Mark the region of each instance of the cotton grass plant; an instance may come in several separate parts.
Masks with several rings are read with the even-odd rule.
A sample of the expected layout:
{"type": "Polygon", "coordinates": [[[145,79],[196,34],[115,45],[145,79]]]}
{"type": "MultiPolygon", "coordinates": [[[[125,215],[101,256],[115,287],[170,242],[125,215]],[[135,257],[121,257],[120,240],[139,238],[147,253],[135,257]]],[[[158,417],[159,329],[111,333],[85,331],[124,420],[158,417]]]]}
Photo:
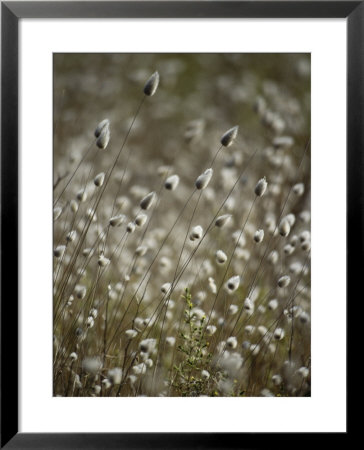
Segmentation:
{"type": "Polygon", "coordinates": [[[310,396],[310,128],[309,79],[302,67],[309,67],[308,55],[77,55],[55,55],[54,207],[54,247],[53,252],[54,396],[310,396]],[[75,91],[72,82],[82,89],[75,91]]]}

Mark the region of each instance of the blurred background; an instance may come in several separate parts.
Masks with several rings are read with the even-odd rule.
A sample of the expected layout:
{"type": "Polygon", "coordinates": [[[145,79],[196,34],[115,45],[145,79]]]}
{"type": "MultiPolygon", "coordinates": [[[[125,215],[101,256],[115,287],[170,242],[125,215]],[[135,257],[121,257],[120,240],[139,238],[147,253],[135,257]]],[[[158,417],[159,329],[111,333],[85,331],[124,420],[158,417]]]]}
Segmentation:
{"type": "MultiPolygon", "coordinates": [[[[218,354],[222,339],[237,331],[229,308],[238,311],[249,294],[257,304],[254,314],[243,312],[236,335],[241,354],[248,359],[249,346],[260,341],[247,335],[246,324],[284,327],[287,338],[277,347],[266,341],[267,356],[255,363],[254,374],[241,369],[241,388],[248,378],[249,395],[258,395],[267,385],[271,369],[284,375],[292,314],[296,314],[298,330],[292,345],[292,354],[297,367],[310,365],[310,275],[309,271],[310,175],[311,66],[309,54],[54,54],[54,196],[59,214],[54,227],[54,247],[65,243],[69,232],[74,229],[81,237],[67,244],[66,254],[55,266],[55,293],[56,317],[54,332],[58,344],[55,392],[63,393],[65,389],[61,381],[63,364],[70,352],[77,350],[80,358],[101,355],[105,335],[109,345],[107,355],[103,357],[103,374],[113,367],[125,367],[126,356],[122,359],[120,349],[137,352],[142,332],[130,347],[124,335],[139,313],[141,321],[151,318],[148,333],[160,343],[152,387],[146,388],[141,381],[138,391],[157,396],[164,390],[160,383],[167,377],[174,357],[178,362],[181,355],[164,353],[164,340],[167,335],[178,337],[184,306],[180,301],[182,289],[191,288],[193,306],[202,310],[220,330],[211,342],[211,352],[218,354]],[[157,201],[148,214],[148,225],[128,236],[124,226],[138,214],[141,199],[151,191],[157,192],[157,201]],[[195,255],[196,243],[187,238],[192,226],[200,225],[206,231],[216,213],[232,215],[229,224],[221,230],[214,228],[204,239],[203,245],[195,255]],[[171,296],[178,306],[167,314],[161,305],[161,286],[174,280],[177,270],[193,254],[171,296]],[[198,199],[189,200],[197,177],[213,164],[214,174],[209,185],[198,199]],[[94,133],[96,127],[104,118],[110,121],[110,141],[106,149],[96,148],[94,133]],[[108,174],[127,136],[127,140],[99,202],[93,178],[101,172],[108,174]],[[242,275],[240,288],[232,294],[222,289],[217,302],[213,286],[222,286],[226,279],[237,274],[242,275]],[[283,273],[294,277],[292,295],[296,292],[294,312],[289,309],[291,291],[277,288],[277,280],[283,273]],[[154,71],[159,71],[160,83],[154,96],[144,98],[143,87],[154,71]],[[238,124],[240,130],[232,146],[221,148],[220,139],[227,130],[238,124]],[[268,182],[267,193],[253,206],[255,184],[265,176],[268,182]],[[276,230],[282,217],[289,214],[292,232],[283,239],[276,230]],[[214,260],[218,248],[233,256],[227,271],[214,260]],[[173,193],[163,188],[165,177],[176,173],[181,180],[173,193]],[[122,227],[107,227],[111,216],[125,213],[126,221],[122,227]],[[111,260],[100,282],[100,253],[111,260]],[[253,238],[259,228],[266,232],[262,244],[257,245],[253,238]],[[270,263],[266,257],[270,251],[276,251],[278,263],[270,263]],[[113,319],[106,329],[106,304],[113,319]],[[88,316],[91,307],[98,311],[95,321],[88,316]],[[142,295],[144,309],[134,300],[142,295]],[[236,239],[243,228],[242,240],[236,245],[236,239]],[[87,333],[87,320],[92,323],[92,330],[87,333]],[[279,307],[269,308],[271,298],[279,307]],[[87,300],[77,296],[81,288],[87,300]],[[76,343],[81,335],[85,344],[76,343]],[[298,184],[297,192],[291,192],[292,187],[298,184]],[[91,227],[85,227],[92,217],[91,227]],[[241,346],[249,338],[249,345],[241,346]]],[[[273,385],[274,395],[307,395],[309,384],[298,384],[299,377],[281,392],[273,385]]],[[[125,388],[121,395],[131,395],[125,388]]],[[[232,394],[222,388],[222,395],[232,394]]]]}
{"type": "Polygon", "coordinates": [[[240,126],[240,138],[245,145],[266,145],[264,139],[270,134],[294,134],[297,145],[304,146],[310,136],[310,55],[306,54],[54,54],[54,105],[55,139],[54,145],[55,167],[59,164],[61,158],[70,152],[81,152],[88,143],[98,122],[106,117],[110,119],[112,132],[111,144],[116,147],[123,138],[142,95],[142,88],[147,78],[158,69],[161,79],[157,97],[144,106],[146,110],[136,123],[129,143],[137,146],[148,142],[148,147],[143,153],[143,159],[159,157],[170,158],[176,148],[185,147],[184,133],[187,125],[193,120],[204,120],[204,134],[216,139],[228,128],[236,124],[240,126]],[[262,99],[269,110],[273,111],[281,121],[276,130],[264,127],[261,120],[253,112],[253,108],[263,108],[264,104],[258,102],[262,99]],[[155,130],[150,140],[150,129],[155,130]]]}

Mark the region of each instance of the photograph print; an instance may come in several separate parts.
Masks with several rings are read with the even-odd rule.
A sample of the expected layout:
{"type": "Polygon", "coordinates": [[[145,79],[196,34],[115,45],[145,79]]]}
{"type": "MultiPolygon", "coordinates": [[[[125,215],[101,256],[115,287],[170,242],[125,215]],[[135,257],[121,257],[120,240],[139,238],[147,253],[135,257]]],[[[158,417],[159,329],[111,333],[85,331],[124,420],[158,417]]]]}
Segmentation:
{"type": "Polygon", "coordinates": [[[311,59],[308,53],[238,53],[174,54],[54,53],[53,62],[53,395],[59,397],[298,397],[311,396],[311,249],[310,240],[311,208],[311,59]]]}

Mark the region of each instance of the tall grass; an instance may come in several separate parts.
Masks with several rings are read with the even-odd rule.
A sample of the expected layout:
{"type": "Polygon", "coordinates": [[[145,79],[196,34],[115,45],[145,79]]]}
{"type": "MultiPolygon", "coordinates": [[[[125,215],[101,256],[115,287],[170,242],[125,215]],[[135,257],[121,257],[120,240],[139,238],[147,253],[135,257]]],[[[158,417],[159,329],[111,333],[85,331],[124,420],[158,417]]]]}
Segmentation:
{"type": "Polygon", "coordinates": [[[54,207],[54,396],[310,396],[310,107],[309,58],[305,55],[193,55],[127,56],[115,55],[57,55],[55,61],[54,207]],[[99,74],[90,68],[90,61],[98,62],[99,74]],[[95,92],[95,77],[101,89],[95,92]]]}

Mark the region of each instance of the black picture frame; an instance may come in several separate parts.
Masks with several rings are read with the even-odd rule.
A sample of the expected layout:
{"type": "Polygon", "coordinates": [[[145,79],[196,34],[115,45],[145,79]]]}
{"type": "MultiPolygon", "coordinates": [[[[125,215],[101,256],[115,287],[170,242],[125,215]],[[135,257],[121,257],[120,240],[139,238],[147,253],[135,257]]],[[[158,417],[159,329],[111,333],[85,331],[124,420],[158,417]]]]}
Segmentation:
{"type": "MultiPolygon", "coordinates": [[[[239,433],[81,433],[76,434],[18,433],[18,393],[18,358],[18,324],[11,319],[18,316],[18,253],[19,249],[18,230],[18,32],[19,19],[27,18],[236,18],[345,18],[347,22],[347,302],[359,288],[363,266],[360,258],[363,246],[363,182],[364,106],[364,1],[356,1],[189,1],[61,2],[1,2],[1,236],[1,448],[18,449],[84,449],[195,448],[258,448],[272,445],[273,433],[239,433]]],[[[298,436],[287,433],[279,436],[281,448],[294,440],[302,445],[310,442],[309,432],[298,436]]],[[[348,438],[349,425],[347,409],[347,432],[335,434],[336,443],[348,438]]],[[[315,444],[328,437],[324,434],[315,434],[315,444]]]]}

